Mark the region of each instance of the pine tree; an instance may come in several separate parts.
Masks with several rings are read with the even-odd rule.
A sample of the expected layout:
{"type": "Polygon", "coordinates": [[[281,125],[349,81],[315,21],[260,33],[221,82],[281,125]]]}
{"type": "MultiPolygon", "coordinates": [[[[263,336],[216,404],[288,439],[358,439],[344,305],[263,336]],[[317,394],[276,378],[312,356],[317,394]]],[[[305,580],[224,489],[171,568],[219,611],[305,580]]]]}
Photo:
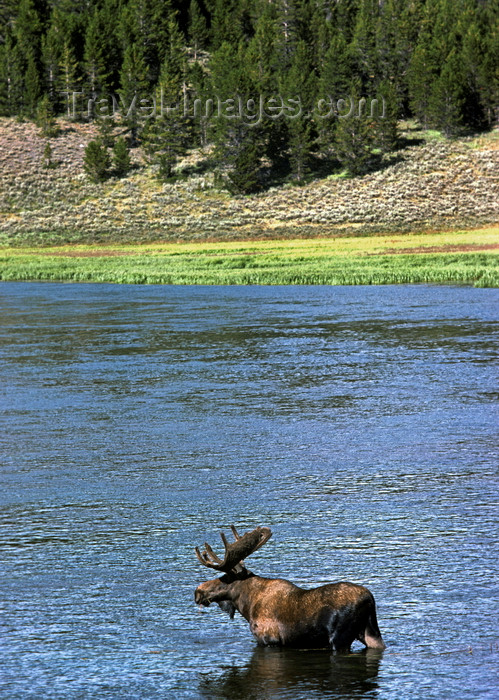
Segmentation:
{"type": "Polygon", "coordinates": [[[302,182],[310,170],[311,156],[315,134],[315,126],[312,120],[313,111],[315,106],[317,92],[315,79],[309,59],[308,49],[304,41],[299,41],[293,58],[293,62],[282,83],[282,93],[286,96],[286,100],[298,100],[300,107],[299,113],[290,115],[286,123],[288,135],[288,146],[289,156],[293,178],[298,182],[302,182]]]}
{"type": "Polygon", "coordinates": [[[109,34],[109,29],[105,22],[105,17],[97,10],[95,10],[89,22],[85,36],[84,61],[86,91],[89,97],[107,96],[110,90],[110,80],[111,76],[109,68],[109,53],[110,49],[109,44],[106,38],[109,34]]]}
{"type": "Polygon", "coordinates": [[[210,122],[210,131],[209,135],[215,144],[218,157],[224,159],[231,147],[231,141],[230,134],[232,127],[238,120],[237,114],[233,116],[226,116],[225,105],[235,105],[238,95],[243,100],[250,97],[249,76],[244,74],[244,68],[241,61],[241,54],[238,49],[228,42],[224,42],[211,56],[209,67],[211,80],[210,91],[214,99],[214,115],[210,122]]]}
{"type": "Polygon", "coordinates": [[[53,169],[57,167],[57,163],[52,160],[53,152],[50,142],[47,142],[44,149],[42,160],[42,167],[45,169],[53,169]]]}
{"type": "Polygon", "coordinates": [[[156,118],[149,120],[143,134],[144,149],[148,155],[150,162],[158,166],[158,175],[160,179],[167,180],[173,177],[174,169],[180,157],[184,154],[191,135],[191,125],[189,115],[184,112],[187,70],[184,44],[176,21],[171,17],[168,25],[169,39],[160,75],[157,92],[157,103],[160,108],[160,115],[156,118]]]}
{"type": "Polygon", "coordinates": [[[187,142],[185,127],[177,119],[174,114],[166,114],[148,121],[142,135],[144,151],[150,163],[155,166],[158,178],[163,181],[171,180],[174,176],[174,170],[180,157],[185,154],[187,142]]]}
{"type": "Polygon", "coordinates": [[[423,20],[430,28],[432,40],[431,45],[434,57],[438,65],[442,66],[450,53],[460,48],[461,42],[461,29],[459,20],[462,15],[465,4],[467,0],[453,0],[427,0],[424,9],[424,16],[423,20]]]}
{"type": "Polygon", "coordinates": [[[170,0],[130,0],[121,11],[119,32],[124,50],[125,61],[131,44],[135,47],[134,51],[140,53],[144,66],[144,78],[147,82],[147,89],[151,89],[157,81],[169,39],[168,30],[168,22],[175,14],[170,0]]]}
{"type": "Polygon", "coordinates": [[[139,44],[132,44],[126,49],[122,66],[120,95],[124,121],[130,133],[131,147],[137,146],[138,135],[144,121],[144,114],[141,110],[143,100],[151,99],[150,90],[150,84],[147,75],[147,67],[144,54],[139,44]]]}
{"type": "Polygon", "coordinates": [[[35,114],[37,102],[41,95],[43,87],[43,73],[41,59],[41,43],[47,11],[45,3],[41,0],[21,0],[15,24],[15,32],[20,53],[24,58],[24,97],[23,112],[32,118],[35,114]]]}
{"type": "Polygon", "coordinates": [[[49,96],[46,93],[39,101],[36,112],[36,122],[41,130],[43,136],[50,137],[55,137],[58,133],[58,126],[54,116],[53,109],[49,96]]]}
{"type": "Polygon", "coordinates": [[[211,21],[211,42],[213,49],[218,50],[225,42],[235,47],[244,39],[244,35],[242,17],[243,17],[246,3],[240,0],[214,0],[214,4],[211,21]]]}
{"type": "Polygon", "coordinates": [[[482,51],[477,79],[481,103],[483,107],[488,127],[496,126],[499,122],[499,53],[497,49],[499,42],[499,4],[498,0],[484,3],[477,18],[481,34],[483,38],[482,51]]]}
{"type": "Polygon", "coordinates": [[[486,52],[484,39],[476,22],[469,18],[466,28],[463,28],[463,41],[460,53],[463,75],[463,123],[475,130],[487,128],[488,122],[485,105],[481,95],[480,68],[486,52]]]}
{"type": "Polygon", "coordinates": [[[311,168],[311,154],[313,139],[313,128],[311,122],[305,119],[298,119],[289,122],[287,125],[288,135],[288,149],[291,168],[293,178],[297,183],[302,183],[310,172],[311,168]]]}
{"type": "Polygon", "coordinates": [[[409,68],[409,99],[411,108],[413,113],[419,121],[423,128],[428,128],[429,124],[429,112],[430,90],[431,87],[438,76],[438,63],[433,51],[431,34],[426,24],[422,26],[419,40],[412,56],[409,68]]]}
{"type": "Polygon", "coordinates": [[[331,96],[336,100],[346,97],[350,83],[353,69],[352,60],[348,46],[342,34],[336,30],[332,30],[329,47],[325,56],[320,78],[320,91],[323,96],[331,96]]]}
{"type": "Polygon", "coordinates": [[[81,14],[76,14],[72,5],[67,6],[67,0],[58,4],[52,11],[46,32],[42,38],[42,58],[44,78],[44,90],[48,94],[55,113],[63,111],[68,118],[79,116],[83,110],[84,102],[83,95],[75,94],[80,91],[81,77],[79,61],[81,57],[81,48],[83,40],[83,20],[81,14]]]}
{"type": "Polygon", "coordinates": [[[399,108],[397,95],[395,86],[390,81],[382,81],[377,90],[376,98],[379,103],[377,114],[373,114],[374,120],[374,128],[373,145],[384,153],[392,152],[397,146],[398,138],[398,128],[399,108]]]}
{"type": "MultiPolygon", "coordinates": [[[[260,124],[251,127],[259,133],[248,136],[257,136],[256,140],[265,150],[265,154],[271,166],[271,171],[278,172],[284,171],[289,164],[287,154],[287,135],[285,121],[281,113],[281,69],[283,53],[282,39],[277,20],[276,6],[264,2],[262,11],[255,25],[255,33],[249,42],[244,54],[244,63],[251,86],[252,96],[255,100],[255,107],[259,110],[263,108],[264,114],[260,124]]],[[[249,161],[253,150],[249,150],[242,160],[249,161]]]]}
{"type": "Polygon", "coordinates": [[[56,110],[59,100],[59,96],[57,93],[57,86],[56,82],[59,71],[61,54],[60,48],[60,43],[58,39],[56,31],[52,25],[47,32],[42,38],[42,60],[45,72],[45,83],[47,92],[50,100],[56,110]]]}
{"type": "Polygon", "coordinates": [[[189,15],[188,34],[189,40],[193,53],[193,59],[197,62],[200,51],[206,48],[208,40],[208,32],[206,20],[201,11],[197,0],[191,0],[189,7],[189,15]]]}
{"type": "Polygon", "coordinates": [[[184,106],[184,115],[187,119],[189,124],[189,137],[192,145],[197,144],[205,148],[208,142],[208,128],[210,117],[210,110],[208,106],[213,100],[213,95],[211,90],[209,73],[207,65],[208,53],[203,53],[202,48],[208,47],[209,35],[207,28],[203,28],[204,17],[200,13],[201,21],[198,26],[195,20],[198,9],[194,12],[191,6],[189,17],[189,38],[191,43],[188,49],[195,60],[187,60],[187,56],[184,51],[185,61],[182,68],[183,77],[182,90],[182,99],[184,106]]]}
{"type": "Polygon", "coordinates": [[[105,148],[113,148],[115,144],[115,138],[116,122],[113,115],[102,115],[95,119],[99,134],[99,140],[105,148]]]}
{"type": "Polygon", "coordinates": [[[67,118],[77,118],[78,114],[75,105],[79,103],[77,100],[80,83],[80,77],[78,71],[78,64],[72,47],[69,41],[64,41],[60,58],[59,71],[57,76],[56,85],[58,93],[63,97],[65,105],[65,110],[67,118]]]}
{"type": "Polygon", "coordinates": [[[27,66],[24,78],[24,112],[28,117],[35,117],[36,107],[42,91],[42,85],[39,68],[34,53],[30,50],[27,55],[27,66]]]}
{"type": "Polygon", "coordinates": [[[111,163],[107,149],[97,140],[91,140],[85,148],[84,161],[84,170],[92,181],[97,183],[105,180],[108,176],[111,163]]]}
{"type": "Polygon", "coordinates": [[[18,5],[19,4],[17,0],[0,0],[0,26],[6,29],[6,28],[11,27],[15,19],[17,13],[18,5]]]}
{"type": "Polygon", "coordinates": [[[356,25],[356,20],[359,4],[359,0],[339,0],[330,8],[331,16],[331,23],[344,37],[347,44],[349,44],[352,40],[356,25]]]}
{"type": "Polygon", "coordinates": [[[334,144],[337,121],[337,101],[347,99],[350,86],[352,71],[352,62],[348,46],[342,33],[332,28],[329,48],[325,55],[319,80],[317,111],[317,127],[322,148],[327,151],[334,144]]]}
{"type": "Polygon", "coordinates": [[[403,114],[410,115],[407,79],[407,75],[413,50],[418,40],[418,31],[421,24],[422,9],[421,2],[407,2],[407,0],[386,0],[381,5],[376,29],[377,83],[390,83],[394,87],[396,99],[403,114]]]}
{"type": "MultiPolygon", "coordinates": [[[[179,160],[185,153],[190,137],[190,121],[183,113],[183,105],[181,99],[181,92],[177,92],[178,100],[174,102],[169,101],[173,94],[167,90],[163,92],[164,87],[169,84],[160,82],[158,93],[158,103],[161,107],[161,113],[146,122],[142,135],[143,148],[150,163],[156,166],[159,179],[165,181],[171,179],[174,175],[174,170],[179,160]]],[[[166,74],[162,73],[166,81],[166,74]]]]}
{"type": "Polygon", "coordinates": [[[245,63],[249,71],[251,80],[255,88],[256,93],[266,98],[273,97],[277,94],[279,86],[279,64],[280,36],[278,32],[274,6],[268,3],[257,21],[254,35],[248,43],[245,53],[245,63]]]}
{"type": "Polygon", "coordinates": [[[229,188],[233,194],[250,194],[258,191],[261,187],[260,173],[261,159],[257,143],[247,140],[235,158],[233,167],[228,175],[229,188]]]}
{"type": "Polygon", "coordinates": [[[167,100],[174,103],[183,97],[186,85],[187,61],[184,40],[177,23],[174,18],[170,18],[168,25],[168,43],[161,68],[159,79],[159,86],[167,100]]]}
{"type": "Polygon", "coordinates": [[[363,175],[368,170],[372,157],[372,151],[374,136],[374,127],[373,120],[365,115],[359,115],[360,85],[351,85],[350,92],[353,107],[352,114],[344,114],[339,116],[335,137],[335,155],[343,167],[347,169],[351,176],[363,175]]]}
{"type": "Polygon", "coordinates": [[[119,177],[125,176],[131,170],[131,160],[129,150],[124,137],[119,137],[116,141],[113,147],[113,164],[115,173],[119,177]]]}
{"type": "Polygon", "coordinates": [[[379,9],[379,5],[377,0],[360,0],[360,5],[356,20],[355,29],[350,48],[353,61],[356,78],[361,81],[362,92],[369,94],[373,94],[379,73],[378,56],[376,48],[376,27],[378,23],[379,9]]]}
{"type": "Polygon", "coordinates": [[[463,89],[464,82],[461,59],[456,51],[450,54],[445,63],[438,78],[433,83],[429,100],[428,110],[430,123],[449,137],[457,136],[461,131],[463,126],[463,106],[464,102],[463,89]]]}
{"type": "Polygon", "coordinates": [[[0,116],[13,116],[21,112],[23,102],[24,72],[23,65],[24,61],[15,39],[9,29],[7,28],[4,45],[0,45],[0,116]]]}
{"type": "Polygon", "coordinates": [[[226,42],[213,54],[211,62],[212,92],[217,97],[217,114],[213,117],[211,125],[211,135],[215,144],[215,157],[220,168],[227,173],[229,190],[243,192],[247,188],[254,190],[256,173],[259,169],[261,158],[265,148],[265,130],[263,124],[254,118],[255,111],[248,108],[252,106],[251,100],[255,98],[255,88],[251,78],[251,71],[246,61],[247,57],[245,43],[241,42],[237,48],[226,42]]]}
{"type": "Polygon", "coordinates": [[[41,38],[43,34],[44,26],[44,22],[46,18],[46,4],[40,0],[20,0],[15,25],[15,31],[22,54],[26,56],[31,53],[38,68],[41,54],[41,38]]]}
{"type": "Polygon", "coordinates": [[[101,51],[105,57],[107,78],[106,81],[106,88],[115,94],[120,84],[120,72],[123,59],[123,54],[122,45],[120,41],[119,22],[116,21],[119,16],[119,11],[122,5],[122,0],[101,0],[102,6],[99,11],[99,23],[105,36],[104,47],[101,51]]]}
{"type": "Polygon", "coordinates": [[[466,26],[471,20],[472,13],[467,10],[468,0],[460,0],[457,10],[455,0],[427,0],[423,21],[426,55],[428,59],[426,75],[426,86],[421,79],[419,87],[421,95],[426,90],[426,101],[427,123],[443,131],[446,136],[453,136],[460,132],[464,124],[464,108],[466,101],[466,73],[463,66],[462,46],[465,29],[462,20],[466,17],[466,26]]]}
{"type": "Polygon", "coordinates": [[[277,24],[280,34],[280,51],[281,55],[282,69],[288,68],[291,64],[294,52],[299,39],[298,21],[296,15],[296,0],[279,0],[277,12],[277,24]]]}
{"type": "Polygon", "coordinates": [[[193,140],[204,148],[208,142],[209,123],[210,119],[209,100],[214,98],[209,83],[209,78],[207,72],[199,62],[195,62],[188,66],[186,80],[188,84],[188,89],[186,95],[188,108],[187,112],[190,119],[193,140]]]}
{"type": "Polygon", "coordinates": [[[328,2],[321,3],[311,3],[309,7],[311,14],[310,20],[309,35],[311,44],[314,68],[318,75],[321,75],[324,65],[325,57],[329,48],[333,29],[331,22],[332,12],[328,2]]]}

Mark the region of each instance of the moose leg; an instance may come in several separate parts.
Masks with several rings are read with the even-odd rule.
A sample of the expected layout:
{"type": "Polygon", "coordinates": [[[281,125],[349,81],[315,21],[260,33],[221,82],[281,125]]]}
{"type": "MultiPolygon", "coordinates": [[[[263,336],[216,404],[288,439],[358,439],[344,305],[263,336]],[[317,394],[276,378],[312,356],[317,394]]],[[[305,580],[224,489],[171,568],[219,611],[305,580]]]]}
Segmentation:
{"type": "Polygon", "coordinates": [[[330,639],[330,643],[333,650],[339,652],[349,652],[352,641],[350,635],[343,634],[336,632],[330,639]]]}
{"type": "Polygon", "coordinates": [[[361,641],[369,648],[384,650],[386,646],[383,640],[379,631],[377,632],[368,624],[364,632],[363,638],[361,641]]]}
{"type": "Polygon", "coordinates": [[[256,639],[258,644],[264,646],[273,645],[277,645],[282,642],[277,625],[269,623],[269,621],[262,620],[258,621],[253,619],[250,623],[250,629],[256,639]]]}
{"type": "Polygon", "coordinates": [[[341,613],[337,612],[332,615],[329,626],[329,639],[332,649],[339,652],[349,652],[351,644],[355,637],[352,633],[351,624],[341,613]]]}
{"type": "Polygon", "coordinates": [[[366,624],[364,631],[359,634],[358,638],[366,647],[376,649],[382,650],[386,648],[386,646],[382,638],[377,622],[375,609],[372,609],[367,617],[366,624]]]}

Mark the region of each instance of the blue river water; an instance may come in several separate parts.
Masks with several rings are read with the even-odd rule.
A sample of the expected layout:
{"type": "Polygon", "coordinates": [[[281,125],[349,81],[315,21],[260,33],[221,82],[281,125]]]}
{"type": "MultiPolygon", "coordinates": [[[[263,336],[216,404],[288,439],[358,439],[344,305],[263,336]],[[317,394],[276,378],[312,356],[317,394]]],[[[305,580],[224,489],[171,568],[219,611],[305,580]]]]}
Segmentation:
{"type": "Polygon", "coordinates": [[[0,284],[0,697],[10,699],[157,699],[325,700],[358,698],[384,700],[498,698],[499,692],[498,571],[498,290],[448,286],[319,287],[193,287],[6,283],[0,284]],[[377,600],[379,624],[387,646],[385,653],[364,653],[360,644],[348,655],[257,647],[242,617],[231,620],[215,606],[199,611],[192,600],[195,586],[213,576],[197,562],[193,547],[208,541],[219,551],[221,531],[234,522],[242,532],[261,524],[272,527],[273,538],[246,563],[256,574],[285,577],[304,587],[345,579],[368,586],[377,600]]]}

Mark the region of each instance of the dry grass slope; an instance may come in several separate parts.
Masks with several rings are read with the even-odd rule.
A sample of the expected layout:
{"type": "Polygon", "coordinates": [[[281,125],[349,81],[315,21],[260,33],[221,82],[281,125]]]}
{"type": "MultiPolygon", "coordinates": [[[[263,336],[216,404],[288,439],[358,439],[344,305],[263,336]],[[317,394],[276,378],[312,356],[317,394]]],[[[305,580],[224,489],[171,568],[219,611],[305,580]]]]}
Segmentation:
{"type": "MultiPolygon", "coordinates": [[[[407,125],[405,147],[385,159],[382,169],[357,179],[331,177],[314,181],[303,187],[280,187],[252,196],[234,198],[213,188],[213,173],[192,176],[170,184],[160,184],[144,164],[139,148],[133,154],[137,168],[125,180],[112,179],[102,184],[91,184],[83,172],[84,147],[95,134],[95,125],[60,122],[61,134],[50,141],[57,168],[48,170],[42,167],[43,150],[47,141],[33,124],[4,119],[0,123],[0,245],[7,246],[86,242],[90,243],[267,239],[352,235],[479,227],[499,221],[499,133],[479,138],[446,141],[416,132],[407,125]]],[[[200,155],[192,153],[188,162],[199,161],[200,155]]]]}

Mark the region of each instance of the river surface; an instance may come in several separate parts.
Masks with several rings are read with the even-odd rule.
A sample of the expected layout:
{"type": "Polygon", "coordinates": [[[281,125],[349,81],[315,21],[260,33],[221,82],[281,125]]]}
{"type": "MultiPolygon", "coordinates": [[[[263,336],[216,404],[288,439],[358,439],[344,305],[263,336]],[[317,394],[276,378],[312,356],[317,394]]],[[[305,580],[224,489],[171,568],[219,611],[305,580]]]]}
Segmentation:
{"type": "Polygon", "coordinates": [[[356,698],[385,700],[497,698],[499,690],[498,573],[498,290],[448,286],[320,287],[193,287],[4,283],[0,284],[0,658],[0,697],[10,700],[53,699],[331,700],[356,698]],[[234,522],[242,532],[261,524],[272,527],[274,537],[246,563],[256,573],[287,578],[305,587],[345,579],[367,585],[375,595],[386,652],[365,654],[356,642],[350,655],[257,648],[242,617],[231,620],[216,605],[199,611],[193,601],[194,586],[213,576],[196,561],[193,548],[207,540],[220,551],[219,532],[234,522]]]}

